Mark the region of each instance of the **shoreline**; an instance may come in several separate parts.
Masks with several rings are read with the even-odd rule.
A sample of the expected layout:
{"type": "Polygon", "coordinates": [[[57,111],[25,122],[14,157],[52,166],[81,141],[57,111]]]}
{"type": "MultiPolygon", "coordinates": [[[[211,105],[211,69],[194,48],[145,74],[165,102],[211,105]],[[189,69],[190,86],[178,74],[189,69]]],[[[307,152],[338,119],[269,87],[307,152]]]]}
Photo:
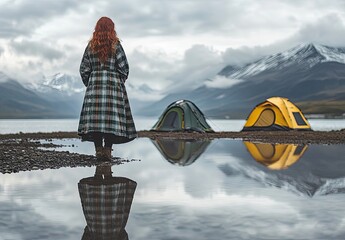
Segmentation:
{"type": "MultiPolygon", "coordinates": [[[[172,139],[187,139],[191,140],[196,139],[200,140],[205,139],[205,140],[220,139],[228,139],[248,141],[259,141],[267,143],[280,143],[303,144],[345,144],[345,129],[334,131],[265,131],[229,132],[222,131],[222,132],[205,133],[191,132],[160,132],[143,130],[145,131],[138,131],[138,138],[146,138],[155,139],[159,138],[172,139]]],[[[77,132],[52,132],[48,133],[42,132],[37,132],[34,133],[0,134],[0,140],[20,139],[43,140],[47,140],[69,138],[80,138],[77,134],[77,132]]]]}
{"type": "MultiPolygon", "coordinates": [[[[47,150],[47,148],[57,148],[62,146],[53,143],[53,139],[71,139],[79,138],[76,132],[59,132],[45,133],[40,132],[36,133],[0,134],[0,173],[9,174],[23,171],[27,171],[49,169],[56,169],[64,167],[89,167],[96,166],[101,164],[114,165],[135,161],[140,161],[140,159],[123,159],[115,156],[111,162],[100,162],[96,160],[95,156],[91,155],[72,153],[68,151],[61,151],[47,150]],[[40,140],[44,140],[49,143],[41,143],[40,140]]],[[[277,144],[281,143],[290,144],[306,145],[315,144],[325,144],[329,145],[336,144],[345,144],[345,130],[325,132],[317,131],[302,131],[270,132],[224,132],[204,133],[164,132],[138,131],[138,138],[144,138],[157,139],[161,138],[166,139],[204,140],[223,139],[237,140],[277,144]]]]}

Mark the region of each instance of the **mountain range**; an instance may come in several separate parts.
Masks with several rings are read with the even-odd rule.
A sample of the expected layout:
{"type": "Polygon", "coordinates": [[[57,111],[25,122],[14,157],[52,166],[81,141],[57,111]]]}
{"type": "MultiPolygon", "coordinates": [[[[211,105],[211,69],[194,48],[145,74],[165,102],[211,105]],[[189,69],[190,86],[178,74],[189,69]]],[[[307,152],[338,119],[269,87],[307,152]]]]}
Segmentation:
{"type": "Polygon", "coordinates": [[[49,78],[43,78],[39,83],[28,83],[24,85],[0,72],[0,118],[74,118],[78,117],[82,102],[84,88],[80,80],[71,76],[63,74],[57,74],[49,78]]]}
{"type": "MultiPolygon", "coordinates": [[[[210,79],[199,79],[204,83],[196,89],[186,86],[186,90],[181,92],[171,92],[158,102],[141,102],[130,98],[134,115],[159,116],[170,103],[180,99],[187,99],[193,101],[204,113],[207,117],[222,118],[246,118],[254,106],[268,98],[274,96],[287,97],[306,113],[341,115],[345,112],[345,49],[313,44],[302,44],[286,51],[264,57],[244,66],[227,65],[215,76],[210,79]]],[[[59,73],[49,77],[44,77],[38,82],[23,85],[0,72],[0,118],[76,118],[79,114],[85,89],[79,77],[59,73]]]]}
{"type": "Polygon", "coordinates": [[[286,51],[265,57],[241,67],[228,65],[223,68],[214,78],[206,80],[202,86],[193,90],[170,94],[158,102],[151,105],[149,114],[156,112],[175,100],[182,99],[188,99],[194,102],[203,111],[206,116],[220,118],[228,117],[231,118],[246,118],[252,109],[259,103],[270,97],[275,96],[287,97],[298,106],[301,108],[304,113],[318,113],[336,115],[342,115],[345,111],[345,48],[337,48],[312,44],[303,44],[295,47],[286,51]]]}

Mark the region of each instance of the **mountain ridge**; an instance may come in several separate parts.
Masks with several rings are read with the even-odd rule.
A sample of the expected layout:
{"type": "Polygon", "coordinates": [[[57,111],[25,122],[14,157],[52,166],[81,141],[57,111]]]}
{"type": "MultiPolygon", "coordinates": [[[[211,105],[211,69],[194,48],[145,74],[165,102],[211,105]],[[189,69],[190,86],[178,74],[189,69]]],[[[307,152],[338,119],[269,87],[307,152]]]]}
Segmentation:
{"type": "MultiPolygon", "coordinates": [[[[298,102],[317,101],[341,101],[345,100],[345,48],[335,48],[321,45],[307,44],[303,44],[279,53],[266,56],[258,60],[241,67],[227,65],[212,79],[206,80],[204,85],[196,89],[175,94],[171,94],[162,99],[159,103],[155,103],[150,106],[153,110],[149,114],[156,112],[174,101],[181,99],[187,99],[196,103],[206,116],[218,118],[246,118],[252,109],[258,104],[268,98],[274,96],[279,96],[288,98],[298,106],[298,102]],[[233,81],[235,84],[228,84],[227,82],[233,81]]],[[[345,112],[345,107],[335,113],[345,112]]],[[[334,114],[330,108],[331,112],[321,112],[324,114],[334,114]]],[[[308,110],[308,107],[301,110],[308,110]]]]}
{"type": "MultiPolygon", "coordinates": [[[[315,113],[319,114],[342,115],[345,111],[345,81],[345,48],[311,44],[303,44],[275,54],[269,55],[240,67],[240,66],[225,65],[212,79],[203,79],[203,85],[195,89],[189,89],[186,85],[186,91],[171,93],[154,103],[141,101],[137,99],[130,99],[133,114],[144,116],[159,116],[169,103],[182,99],[191,100],[204,112],[205,116],[212,118],[246,118],[255,105],[272,96],[279,96],[288,98],[302,109],[304,113],[310,114],[315,113]]],[[[21,87],[16,87],[12,84],[10,96],[8,90],[10,85],[6,82],[14,80],[0,71],[0,93],[4,92],[0,97],[1,104],[0,113],[0,118],[45,118],[78,117],[81,108],[85,87],[79,77],[58,73],[23,86],[17,82],[21,87]]],[[[144,84],[139,88],[128,82],[128,90],[145,95],[152,94],[154,90],[144,84]]]]}
{"type": "Polygon", "coordinates": [[[337,62],[345,64],[345,48],[334,48],[322,45],[313,44],[309,43],[310,44],[301,44],[295,47],[282,52],[270,55],[248,64],[241,68],[231,68],[230,64],[221,70],[221,75],[226,76],[230,76],[234,78],[250,77],[266,70],[270,70],[274,68],[281,69],[290,65],[296,64],[297,65],[303,63],[302,67],[310,66],[309,68],[320,62],[337,62]],[[224,71],[226,68],[230,68],[232,71],[224,71]]]}
{"type": "Polygon", "coordinates": [[[78,116],[78,111],[80,111],[80,106],[75,106],[76,104],[75,95],[68,98],[62,92],[60,96],[54,96],[52,92],[40,92],[21,84],[0,71],[1,78],[0,85],[0,118],[74,118],[78,116]]]}

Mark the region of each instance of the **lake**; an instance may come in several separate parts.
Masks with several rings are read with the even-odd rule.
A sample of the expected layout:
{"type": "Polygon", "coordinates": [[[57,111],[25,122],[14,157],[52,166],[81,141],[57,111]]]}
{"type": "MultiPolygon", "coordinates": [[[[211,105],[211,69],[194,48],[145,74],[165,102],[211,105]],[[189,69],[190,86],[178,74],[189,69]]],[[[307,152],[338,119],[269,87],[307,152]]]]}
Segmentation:
{"type": "MultiPolygon", "coordinates": [[[[78,119],[0,119],[0,134],[10,133],[29,132],[44,132],[67,131],[77,131],[78,125],[78,119]]],[[[318,131],[327,131],[345,129],[345,119],[310,119],[309,122],[313,130],[318,131]]],[[[208,122],[212,128],[216,131],[241,131],[245,123],[245,120],[236,120],[214,119],[207,119],[208,122]]],[[[138,117],[134,119],[136,124],[137,130],[149,130],[156,123],[157,119],[153,118],[138,117]]]]}
{"type": "MultiPolygon", "coordinates": [[[[317,145],[270,144],[243,142],[238,140],[220,139],[211,141],[169,140],[151,140],[143,137],[126,144],[115,146],[113,155],[134,161],[111,167],[113,179],[124,179],[137,182],[137,186],[132,196],[124,195],[109,194],[107,199],[117,203],[122,199],[130,208],[130,212],[117,212],[125,226],[125,230],[131,240],[192,239],[321,239],[345,239],[345,150],[344,145],[317,145]]],[[[83,197],[85,193],[78,187],[78,183],[93,179],[101,170],[95,167],[63,168],[52,170],[41,170],[11,174],[0,174],[0,240],[41,239],[82,239],[86,225],[92,225],[92,219],[87,211],[87,198],[83,197]]],[[[25,120],[7,121],[0,121],[2,132],[16,132],[48,131],[75,131],[77,120],[30,120],[28,124],[25,120]]],[[[93,154],[93,143],[83,143],[78,139],[61,139],[53,142],[65,145],[54,150],[93,154]]],[[[211,120],[211,125],[223,131],[239,131],[244,124],[243,120],[211,120]]],[[[333,130],[345,128],[343,120],[318,120],[310,121],[313,128],[333,130]]],[[[138,129],[147,129],[155,122],[151,119],[144,119],[137,125],[138,129]]],[[[97,211],[93,212],[102,219],[107,213],[111,215],[111,211],[102,214],[97,211]]],[[[104,177],[104,185],[112,186],[104,177]]]]}

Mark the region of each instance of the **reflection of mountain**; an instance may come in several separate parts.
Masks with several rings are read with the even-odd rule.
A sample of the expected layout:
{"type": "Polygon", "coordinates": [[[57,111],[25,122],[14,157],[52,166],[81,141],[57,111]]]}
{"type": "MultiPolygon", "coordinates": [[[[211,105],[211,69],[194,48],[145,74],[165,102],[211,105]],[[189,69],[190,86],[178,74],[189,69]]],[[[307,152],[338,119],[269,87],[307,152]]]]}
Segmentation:
{"type": "Polygon", "coordinates": [[[112,177],[111,166],[107,165],[108,166],[97,166],[95,176],[81,179],[78,185],[79,193],[81,200],[83,211],[87,224],[82,239],[85,240],[115,239],[122,240],[129,239],[125,229],[137,184],[136,182],[130,179],[122,177],[112,177]]]}
{"type": "Polygon", "coordinates": [[[193,140],[181,139],[157,139],[152,141],[154,144],[167,161],[168,160],[171,164],[176,164],[182,166],[186,166],[191,164],[197,160],[202,154],[206,149],[210,143],[210,141],[193,140]]]}
{"type": "Polygon", "coordinates": [[[274,170],[285,169],[289,167],[301,158],[303,154],[307,149],[307,145],[282,144],[259,143],[255,143],[244,141],[244,143],[252,157],[257,161],[268,167],[270,169],[274,170]]]}
{"type": "MultiPolygon", "coordinates": [[[[62,221],[60,222],[56,221],[56,219],[47,217],[45,213],[41,214],[47,209],[43,208],[43,211],[39,212],[32,205],[28,203],[31,199],[27,196],[25,196],[25,204],[18,200],[17,195],[16,196],[16,201],[9,199],[6,201],[2,198],[0,212],[1,210],[0,238],[1,240],[6,239],[51,239],[52,235],[56,239],[78,239],[70,236],[75,236],[75,230],[62,221]]],[[[39,200],[42,196],[37,197],[37,192],[35,190],[35,200],[39,200]]],[[[2,188],[1,195],[4,198],[4,191],[2,188]]],[[[49,189],[54,189],[51,184],[49,189]]]]}
{"type": "MultiPolygon", "coordinates": [[[[269,151],[265,153],[266,157],[265,164],[257,160],[254,162],[252,153],[248,153],[243,146],[240,146],[239,142],[233,142],[225,142],[221,144],[221,149],[212,148],[217,152],[222,151],[228,152],[241,161],[226,163],[219,166],[220,170],[230,177],[237,175],[241,175],[254,180],[264,185],[277,187],[294,193],[300,195],[312,196],[319,195],[325,195],[339,193],[345,193],[345,160],[344,162],[345,149],[340,145],[324,146],[326,145],[310,145],[307,152],[304,148],[300,148],[302,155],[297,162],[292,158],[286,162],[295,162],[287,168],[280,170],[273,170],[266,166],[267,163],[280,165],[273,160],[269,160],[268,155],[270,155],[269,151]]],[[[294,146],[290,146],[291,152],[295,153],[298,147],[294,146]]],[[[278,156],[276,152],[274,155],[270,148],[271,156],[278,156]]]]}

